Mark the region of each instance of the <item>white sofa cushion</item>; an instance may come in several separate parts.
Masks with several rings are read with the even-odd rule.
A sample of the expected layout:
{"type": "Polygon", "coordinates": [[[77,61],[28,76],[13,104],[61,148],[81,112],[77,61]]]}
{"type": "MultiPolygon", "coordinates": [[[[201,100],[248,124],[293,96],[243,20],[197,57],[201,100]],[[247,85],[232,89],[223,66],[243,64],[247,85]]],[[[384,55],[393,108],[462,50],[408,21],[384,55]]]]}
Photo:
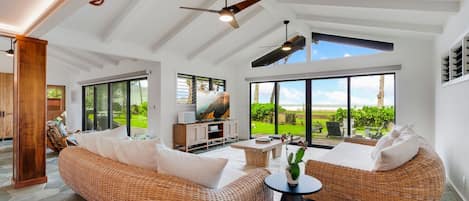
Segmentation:
{"type": "Polygon", "coordinates": [[[397,138],[394,142],[392,146],[386,148],[380,151],[374,163],[373,171],[386,171],[394,169],[399,167],[412,159],[418,152],[420,146],[418,137],[416,135],[406,134],[401,134],[401,136],[397,138]]]}
{"type": "Polygon", "coordinates": [[[158,172],[161,173],[176,176],[191,181],[209,188],[217,188],[220,179],[223,171],[228,161],[227,159],[205,157],[197,155],[170,149],[165,146],[159,143],[156,147],[156,157],[158,166],[158,172]]]}
{"type": "Polygon", "coordinates": [[[156,145],[160,143],[160,139],[152,139],[148,140],[121,140],[113,141],[111,140],[114,145],[115,156],[119,162],[134,166],[152,170],[157,170],[158,163],[155,157],[156,153],[156,145]]]}
{"type": "Polygon", "coordinates": [[[90,133],[85,133],[73,135],[78,143],[78,146],[82,147],[94,153],[99,154],[98,147],[98,142],[100,137],[107,137],[124,139],[127,138],[126,126],[122,126],[117,128],[108,130],[94,132],[90,133]]]}
{"type": "Polygon", "coordinates": [[[333,149],[318,159],[318,161],[346,167],[358,169],[362,170],[371,171],[374,165],[374,162],[371,157],[371,153],[374,147],[370,146],[352,143],[343,142],[334,147],[333,149]]]}

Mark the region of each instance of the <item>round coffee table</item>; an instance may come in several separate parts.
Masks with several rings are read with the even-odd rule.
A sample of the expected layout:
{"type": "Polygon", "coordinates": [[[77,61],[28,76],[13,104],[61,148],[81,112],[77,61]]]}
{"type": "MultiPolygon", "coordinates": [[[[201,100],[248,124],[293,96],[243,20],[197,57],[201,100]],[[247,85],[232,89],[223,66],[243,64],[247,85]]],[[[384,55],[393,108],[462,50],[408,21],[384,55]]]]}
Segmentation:
{"type": "Polygon", "coordinates": [[[264,183],[266,186],[275,191],[282,193],[281,201],[303,201],[303,195],[307,195],[312,194],[318,192],[322,189],[322,183],[317,179],[313,177],[306,175],[301,175],[299,179],[298,185],[295,187],[290,187],[287,182],[287,179],[285,173],[276,173],[269,176],[265,178],[264,183]]]}

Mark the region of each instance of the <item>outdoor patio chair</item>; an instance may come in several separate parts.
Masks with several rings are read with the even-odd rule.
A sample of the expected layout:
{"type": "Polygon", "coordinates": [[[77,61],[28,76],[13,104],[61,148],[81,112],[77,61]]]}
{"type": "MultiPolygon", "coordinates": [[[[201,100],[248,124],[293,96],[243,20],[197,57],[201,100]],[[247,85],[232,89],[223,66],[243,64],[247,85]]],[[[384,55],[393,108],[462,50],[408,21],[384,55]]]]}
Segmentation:
{"type": "Polygon", "coordinates": [[[328,130],[328,132],[327,137],[331,136],[335,136],[342,137],[342,131],[341,133],[340,123],[338,122],[326,122],[326,126],[328,130]]]}

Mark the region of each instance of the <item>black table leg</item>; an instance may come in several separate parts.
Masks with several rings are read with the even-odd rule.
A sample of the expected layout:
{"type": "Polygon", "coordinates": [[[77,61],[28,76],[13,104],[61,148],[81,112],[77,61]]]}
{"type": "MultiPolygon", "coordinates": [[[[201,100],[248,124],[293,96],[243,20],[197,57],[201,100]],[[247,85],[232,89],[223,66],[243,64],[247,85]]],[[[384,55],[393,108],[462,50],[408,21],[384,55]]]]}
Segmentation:
{"type": "Polygon", "coordinates": [[[304,201],[303,196],[301,195],[296,195],[282,194],[281,199],[281,201],[304,201]]]}

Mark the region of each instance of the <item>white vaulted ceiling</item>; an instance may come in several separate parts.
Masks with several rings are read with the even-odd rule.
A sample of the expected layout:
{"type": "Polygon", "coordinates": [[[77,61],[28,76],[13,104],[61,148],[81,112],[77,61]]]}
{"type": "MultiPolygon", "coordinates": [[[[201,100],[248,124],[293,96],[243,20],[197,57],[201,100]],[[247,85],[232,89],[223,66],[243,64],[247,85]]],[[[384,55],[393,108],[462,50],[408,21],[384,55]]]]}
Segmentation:
{"type": "MultiPolygon", "coordinates": [[[[50,43],[64,47],[71,47],[88,51],[113,54],[121,56],[158,60],[169,54],[177,54],[190,60],[198,59],[214,64],[249,62],[256,57],[266,53],[269,49],[259,47],[281,44],[284,37],[282,20],[287,19],[292,21],[290,34],[299,33],[309,37],[312,31],[336,34],[365,36],[370,39],[404,37],[431,39],[442,32],[447,18],[459,10],[460,2],[456,0],[298,0],[264,0],[243,11],[236,16],[241,26],[239,29],[232,29],[229,25],[219,21],[216,14],[179,9],[179,6],[185,6],[218,9],[223,8],[224,0],[117,0],[107,1],[100,7],[95,7],[85,3],[68,0],[64,8],[68,12],[58,12],[51,16],[53,26],[44,22],[49,29],[32,35],[46,38],[50,43]]],[[[242,0],[230,0],[230,5],[242,0]]]]}

